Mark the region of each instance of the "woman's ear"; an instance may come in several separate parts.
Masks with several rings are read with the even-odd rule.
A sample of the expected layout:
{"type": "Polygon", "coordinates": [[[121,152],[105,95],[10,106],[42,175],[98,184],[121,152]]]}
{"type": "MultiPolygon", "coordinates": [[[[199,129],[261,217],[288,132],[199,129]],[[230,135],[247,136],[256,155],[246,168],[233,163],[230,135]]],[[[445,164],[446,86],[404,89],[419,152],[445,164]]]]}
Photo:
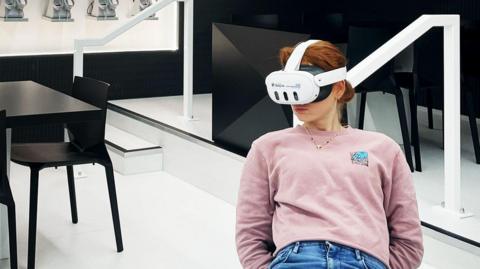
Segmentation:
{"type": "Polygon", "coordinates": [[[333,85],[333,90],[335,95],[335,99],[338,100],[342,97],[346,89],[345,79],[341,81],[337,82],[333,85]]]}

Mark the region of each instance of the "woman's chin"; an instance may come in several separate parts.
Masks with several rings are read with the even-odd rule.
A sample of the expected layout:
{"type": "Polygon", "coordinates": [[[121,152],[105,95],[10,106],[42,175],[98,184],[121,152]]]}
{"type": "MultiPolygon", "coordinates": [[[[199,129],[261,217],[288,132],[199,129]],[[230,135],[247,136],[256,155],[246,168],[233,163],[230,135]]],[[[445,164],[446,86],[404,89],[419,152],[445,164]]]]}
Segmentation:
{"type": "Polygon", "coordinates": [[[306,116],[306,115],[299,113],[295,113],[296,117],[301,121],[303,122],[308,121],[309,117],[306,116]]]}

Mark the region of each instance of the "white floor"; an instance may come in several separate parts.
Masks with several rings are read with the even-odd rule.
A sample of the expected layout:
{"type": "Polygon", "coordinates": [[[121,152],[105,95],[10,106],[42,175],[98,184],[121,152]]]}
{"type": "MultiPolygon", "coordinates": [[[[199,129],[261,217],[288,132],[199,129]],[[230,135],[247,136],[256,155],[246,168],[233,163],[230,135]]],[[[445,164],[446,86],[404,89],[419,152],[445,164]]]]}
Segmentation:
{"type": "MultiPolygon", "coordinates": [[[[79,215],[79,223],[74,225],[70,221],[70,213],[66,177],[64,169],[48,169],[41,172],[39,200],[36,268],[40,269],[141,268],[160,268],[183,269],[190,268],[219,269],[240,269],[234,241],[235,209],[232,205],[163,172],[129,176],[122,176],[116,173],[116,180],[125,250],[121,253],[116,253],[106,186],[102,166],[83,165],[82,169],[88,174],[87,178],[76,180],[79,215]]],[[[472,264],[479,264],[480,258],[434,239],[426,231],[424,235],[425,255],[421,269],[470,269],[472,264]]],[[[26,268],[28,217],[29,170],[13,163],[11,182],[17,205],[17,223],[19,268],[26,268]]],[[[8,260],[0,260],[0,269],[9,268],[8,260]]]]}
{"type": "MultiPolygon", "coordinates": [[[[79,217],[79,224],[73,225],[70,220],[69,198],[65,170],[44,169],[40,175],[37,246],[37,269],[51,269],[128,268],[176,268],[180,269],[193,268],[241,268],[235,251],[234,236],[235,210],[233,206],[215,197],[163,172],[124,177],[115,173],[125,251],[116,254],[115,244],[104,171],[100,165],[87,165],[83,167],[89,178],[76,180],[79,217]]],[[[28,217],[29,170],[13,163],[11,174],[11,185],[16,200],[19,268],[26,268],[28,217]]],[[[8,260],[1,260],[0,268],[9,268],[8,260]]]]}
{"type": "Polygon", "coordinates": [[[182,117],[183,113],[183,101],[182,96],[157,97],[119,100],[110,101],[110,103],[135,112],[144,116],[169,125],[181,130],[191,133],[208,140],[212,141],[212,94],[194,94],[193,110],[194,120],[187,120],[182,117]]]}

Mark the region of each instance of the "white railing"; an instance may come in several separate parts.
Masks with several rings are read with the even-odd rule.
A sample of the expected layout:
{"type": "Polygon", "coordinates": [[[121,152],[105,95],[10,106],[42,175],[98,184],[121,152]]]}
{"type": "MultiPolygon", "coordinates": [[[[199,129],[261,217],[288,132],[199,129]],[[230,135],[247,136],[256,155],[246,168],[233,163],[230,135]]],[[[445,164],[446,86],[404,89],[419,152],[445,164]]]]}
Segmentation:
{"type": "MultiPolygon", "coordinates": [[[[461,156],[460,139],[460,121],[461,117],[460,110],[460,15],[422,15],[416,20],[351,69],[347,74],[347,79],[354,87],[358,85],[395,56],[433,27],[443,27],[444,33],[444,131],[444,205],[439,207],[459,217],[468,217],[473,215],[470,213],[466,213],[461,204],[461,173],[460,160],[461,156]]],[[[294,114],[293,125],[299,124],[301,121],[294,114]]]]}
{"type": "Polygon", "coordinates": [[[449,212],[461,217],[471,216],[471,214],[465,213],[461,205],[461,173],[460,160],[461,156],[460,139],[460,120],[461,116],[460,111],[460,15],[423,15],[416,20],[358,64],[349,71],[347,75],[347,80],[355,87],[430,29],[434,27],[443,27],[444,33],[444,129],[444,208],[449,212]]]}
{"type": "Polygon", "coordinates": [[[184,63],[183,86],[183,96],[184,100],[183,111],[185,119],[193,119],[192,105],[193,91],[193,19],[194,0],[160,0],[128,20],[110,33],[101,38],[93,39],[78,39],[74,40],[74,76],[83,76],[84,49],[87,47],[98,46],[103,46],[110,42],[136,25],[162,9],[173,2],[184,2],[184,63]]]}

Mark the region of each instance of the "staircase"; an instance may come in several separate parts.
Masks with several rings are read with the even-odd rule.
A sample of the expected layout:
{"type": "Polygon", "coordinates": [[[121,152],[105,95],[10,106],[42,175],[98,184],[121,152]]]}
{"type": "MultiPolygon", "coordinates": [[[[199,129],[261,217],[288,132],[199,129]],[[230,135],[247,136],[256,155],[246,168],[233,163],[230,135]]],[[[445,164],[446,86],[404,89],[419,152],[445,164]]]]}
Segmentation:
{"type": "Polygon", "coordinates": [[[144,140],[128,132],[122,130],[107,123],[105,131],[106,144],[112,160],[115,171],[123,175],[137,174],[140,173],[153,172],[162,170],[163,164],[163,152],[161,147],[157,145],[144,140]]]}

